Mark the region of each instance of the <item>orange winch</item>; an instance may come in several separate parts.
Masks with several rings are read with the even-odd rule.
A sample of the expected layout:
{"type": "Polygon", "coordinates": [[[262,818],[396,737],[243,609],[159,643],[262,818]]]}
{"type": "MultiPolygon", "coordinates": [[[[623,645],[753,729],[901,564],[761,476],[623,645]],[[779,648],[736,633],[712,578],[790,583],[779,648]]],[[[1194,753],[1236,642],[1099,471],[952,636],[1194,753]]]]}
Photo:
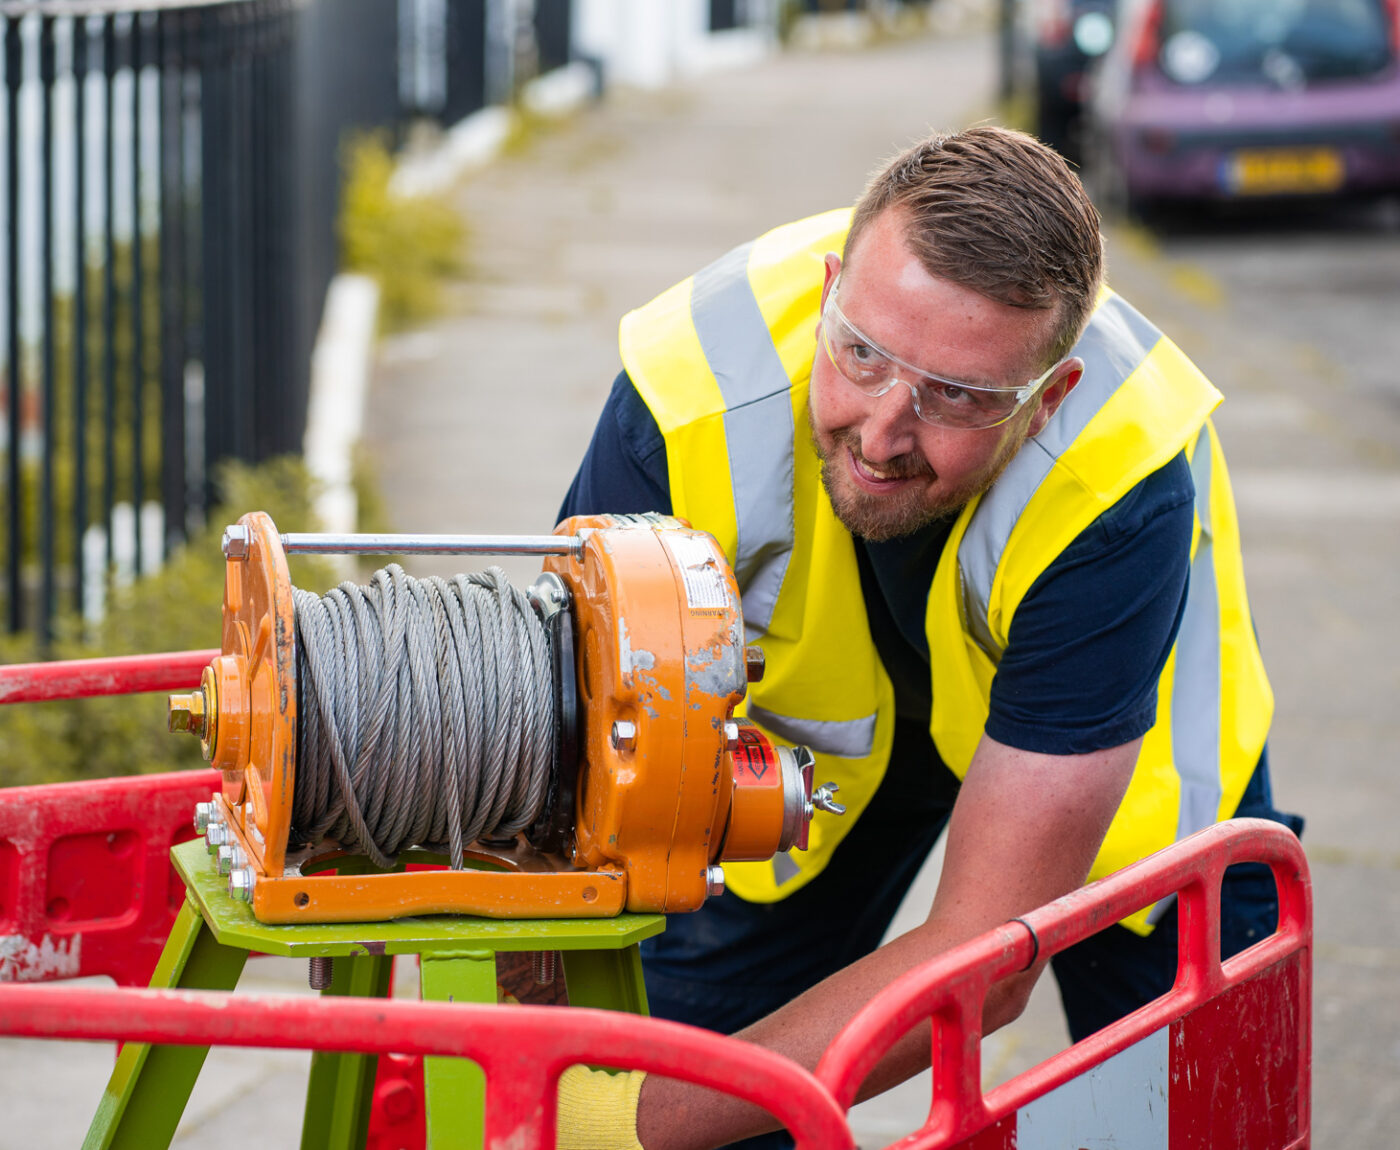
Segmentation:
{"type": "MultiPolygon", "coordinates": [[[[778,746],[733,712],[763,668],[761,649],[745,646],[739,589],[718,543],[675,519],[655,515],[577,517],[541,537],[279,535],[268,515],[254,511],[226,531],[222,653],[205,669],[200,690],[170,699],[170,728],[198,733],[206,756],[223,774],[223,787],[195,816],[229,878],[229,888],[264,922],[379,921],[412,914],[454,913],[503,918],[607,917],[622,912],[687,912],[723,889],[723,861],[762,860],[805,844],[815,808],[842,814],[829,786],[813,789],[813,758],[805,748],[778,746]],[[524,598],[547,635],[552,703],[546,766],[534,783],[543,797],[527,827],[506,836],[483,834],[444,870],[444,841],[418,842],[377,866],[345,843],[327,837],[314,842],[293,813],[306,805],[297,789],[299,765],[309,781],[313,736],[310,708],[324,706],[327,683],[308,684],[307,651],[298,651],[298,617],[285,554],[297,551],[324,553],[541,554],[545,569],[524,598]]],[[[340,774],[357,792],[373,773],[401,768],[367,755],[340,774]]],[[[444,740],[435,727],[460,718],[445,713],[423,737],[444,740]]]]}

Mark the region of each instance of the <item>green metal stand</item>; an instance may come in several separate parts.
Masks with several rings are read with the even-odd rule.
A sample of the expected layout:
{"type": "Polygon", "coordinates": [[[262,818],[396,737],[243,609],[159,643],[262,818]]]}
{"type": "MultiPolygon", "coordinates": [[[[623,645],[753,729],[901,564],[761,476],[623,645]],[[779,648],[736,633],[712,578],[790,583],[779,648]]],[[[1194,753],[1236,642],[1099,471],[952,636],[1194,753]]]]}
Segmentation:
{"type": "MultiPolygon", "coordinates": [[[[497,1002],[495,956],[500,951],[561,951],[571,1005],[647,1013],[638,943],[664,929],[664,916],[624,914],[612,919],[502,920],[433,915],[369,924],[270,925],[255,920],[248,904],[231,900],[201,839],[172,848],[172,859],[187,887],[187,896],[150,985],[156,988],[233,990],[250,952],[291,957],[335,957],[331,984],[324,995],[387,996],[393,955],[420,955],[422,998],[431,1001],[497,1002]]],[[[125,1044],[85,1141],[85,1150],[146,1150],[169,1146],[208,1051],[208,1047],[125,1044]]],[[[377,1056],[316,1051],[312,1060],[302,1138],[302,1150],[359,1150],[366,1140],[377,1056]]],[[[485,1080],[476,1064],[464,1059],[428,1058],[424,1062],[429,1150],[482,1145],[485,1080]]]]}

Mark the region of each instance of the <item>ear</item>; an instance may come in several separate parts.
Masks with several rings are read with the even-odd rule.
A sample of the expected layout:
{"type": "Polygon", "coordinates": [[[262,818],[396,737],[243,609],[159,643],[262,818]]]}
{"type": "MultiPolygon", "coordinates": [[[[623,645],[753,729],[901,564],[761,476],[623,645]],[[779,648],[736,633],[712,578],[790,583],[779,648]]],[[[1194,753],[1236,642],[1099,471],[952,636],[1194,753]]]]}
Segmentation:
{"type": "Polygon", "coordinates": [[[841,257],[833,252],[828,252],[824,257],[824,279],[821,294],[821,301],[817,321],[813,332],[819,348],[821,343],[821,317],[825,310],[826,302],[836,279],[841,269],[841,257]]]}
{"type": "Polygon", "coordinates": [[[1079,382],[1083,375],[1085,366],[1083,360],[1077,357],[1070,357],[1061,362],[1041,389],[1028,428],[1028,437],[1034,437],[1042,431],[1063,401],[1079,382]]]}
{"type": "Polygon", "coordinates": [[[828,252],[824,257],[824,279],[821,298],[821,305],[823,309],[833,284],[841,269],[842,265],[841,257],[833,252],[828,252]]]}

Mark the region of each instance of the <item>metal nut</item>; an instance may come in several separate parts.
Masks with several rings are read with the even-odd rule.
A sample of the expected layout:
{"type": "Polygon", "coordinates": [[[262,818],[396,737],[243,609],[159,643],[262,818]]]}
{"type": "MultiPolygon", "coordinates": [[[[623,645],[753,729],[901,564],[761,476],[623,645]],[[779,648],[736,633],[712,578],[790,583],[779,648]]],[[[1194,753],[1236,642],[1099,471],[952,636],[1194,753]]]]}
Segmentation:
{"type": "Polygon", "coordinates": [[[187,732],[203,737],[206,731],[207,719],[206,696],[202,690],[187,694],[173,694],[168,697],[168,731],[173,732],[187,732]]]}
{"type": "Polygon", "coordinates": [[[630,749],[634,747],[637,733],[635,724],[630,721],[620,720],[614,722],[611,731],[610,742],[614,750],[630,749]]]}
{"type": "Polygon", "coordinates": [[[245,525],[235,524],[227,527],[223,534],[221,546],[224,558],[244,560],[248,558],[250,543],[250,531],[245,525]]]}
{"type": "Polygon", "coordinates": [[[229,876],[228,887],[228,894],[237,901],[252,902],[253,890],[256,878],[252,868],[244,867],[232,871],[229,876]]]}
{"type": "Polygon", "coordinates": [[[751,645],[745,647],[744,652],[747,680],[752,683],[761,681],[765,673],[766,663],[764,652],[761,647],[751,645]]]}
{"type": "Polygon", "coordinates": [[[707,888],[707,897],[716,897],[723,894],[725,889],[725,877],[723,867],[717,864],[708,866],[706,874],[707,888]]]}

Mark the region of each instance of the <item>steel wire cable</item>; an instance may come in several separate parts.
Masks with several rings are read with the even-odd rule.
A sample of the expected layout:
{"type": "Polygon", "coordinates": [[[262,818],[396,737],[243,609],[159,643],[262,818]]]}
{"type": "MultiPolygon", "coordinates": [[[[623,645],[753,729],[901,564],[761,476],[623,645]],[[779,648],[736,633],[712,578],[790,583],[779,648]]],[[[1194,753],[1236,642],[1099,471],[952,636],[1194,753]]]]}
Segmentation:
{"type": "Polygon", "coordinates": [[[462,866],[462,848],[482,837],[508,837],[534,823],[545,801],[555,743],[554,693],[548,635],[525,594],[509,582],[500,567],[452,578],[415,579],[393,564],[376,572],[367,586],[345,582],[323,596],[294,587],[298,688],[298,754],[292,812],[292,842],[314,844],[328,838],[388,869],[405,848],[445,846],[454,868],[462,866]]]}

